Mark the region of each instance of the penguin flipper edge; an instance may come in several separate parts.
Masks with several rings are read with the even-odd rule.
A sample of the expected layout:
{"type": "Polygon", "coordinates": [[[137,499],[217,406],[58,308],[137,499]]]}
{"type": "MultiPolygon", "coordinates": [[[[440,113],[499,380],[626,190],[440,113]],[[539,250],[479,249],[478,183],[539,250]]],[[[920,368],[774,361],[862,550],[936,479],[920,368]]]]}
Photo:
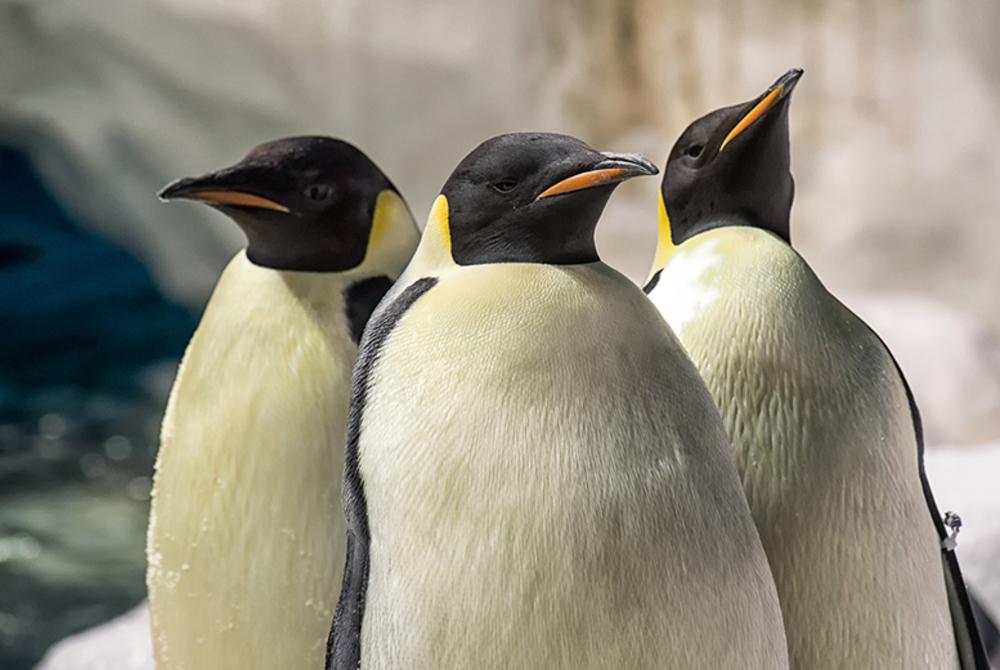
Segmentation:
{"type": "Polygon", "coordinates": [[[882,342],[899,375],[906,394],[913,422],[917,446],[919,477],[926,502],[941,543],[942,564],[954,634],[959,656],[961,670],[990,670],[991,666],[987,658],[984,645],[973,614],[970,599],[954,548],[946,545],[949,534],[935,500],[926,472],[924,457],[924,443],[921,417],[910,387],[897,361],[883,341],[882,342]]]}

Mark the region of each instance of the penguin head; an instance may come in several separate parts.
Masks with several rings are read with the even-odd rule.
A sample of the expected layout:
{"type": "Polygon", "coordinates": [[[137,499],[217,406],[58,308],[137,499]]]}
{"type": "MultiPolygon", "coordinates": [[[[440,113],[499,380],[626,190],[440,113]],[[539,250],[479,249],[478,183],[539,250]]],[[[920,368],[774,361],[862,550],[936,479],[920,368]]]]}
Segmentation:
{"type": "Polygon", "coordinates": [[[482,143],[460,162],[445,184],[432,212],[431,229],[439,225],[453,261],[460,265],[514,262],[530,262],[550,264],[571,264],[598,260],[594,239],[596,225],[608,199],[617,184],[632,177],[656,174],[658,169],[643,157],[633,154],[600,153],[579,140],[565,135],[546,133],[514,133],[495,137],[482,143]]]}
{"type": "Polygon", "coordinates": [[[746,225],[767,229],[789,242],[789,216],[794,193],[794,183],[790,170],[790,152],[788,122],[788,109],[791,93],[803,73],[802,69],[791,69],[759,96],[747,102],[713,111],[693,122],[682,134],[672,149],[664,173],[660,194],[666,211],[661,210],[661,217],[667,217],[670,240],[661,240],[660,244],[678,245],[693,236],[708,229],[729,225],[746,225]]]}
{"type": "Polygon", "coordinates": [[[379,218],[378,209],[385,204],[397,214],[401,210],[413,228],[412,218],[394,186],[380,169],[361,151],[347,142],[323,136],[301,136],[275,140],[257,146],[235,165],[197,177],[179,179],[166,186],[158,195],[165,200],[184,198],[205,202],[224,213],[242,228],[247,238],[247,257],[255,264],[272,269],[317,272],[339,272],[355,268],[364,261],[370,244],[376,243],[373,227],[379,218]]]}

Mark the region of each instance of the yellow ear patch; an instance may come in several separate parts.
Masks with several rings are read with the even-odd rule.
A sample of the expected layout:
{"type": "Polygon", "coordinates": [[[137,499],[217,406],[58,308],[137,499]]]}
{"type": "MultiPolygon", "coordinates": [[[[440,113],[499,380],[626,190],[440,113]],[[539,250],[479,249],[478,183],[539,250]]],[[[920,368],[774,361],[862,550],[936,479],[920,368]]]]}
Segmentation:
{"type": "Polygon", "coordinates": [[[673,243],[671,235],[671,227],[663,196],[661,191],[658,200],[658,238],[651,275],[662,269],[673,254],[677,247],[673,243]]]}
{"type": "Polygon", "coordinates": [[[427,227],[429,229],[433,228],[433,232],[437,234],[441,247],[448,257],[451,257],[451,241],[449,219],[449,205],[446,197],[442,194],[435,199],[429,215],[427,227]]]}
{"type": "Polygon", "coordinates": [[[440,272],[443,268],[456,265],[451,255],[451,241],[449,221],[449,208],[447,198],[443,195],[439,195],[433,204],[417,250],[407,271],[418,273],[414,276],[440,272]]]}
{"type": "Polygon", "coordinates": [[[388,189],[380,192],[377,197],[372,219],[372,223],[367,247],[369,251],[377,248],[379,244],[383,243],[389,234],[393,222],[400,214],[400,208],[405,208],[405,205],[397,194],[388,189]]]}

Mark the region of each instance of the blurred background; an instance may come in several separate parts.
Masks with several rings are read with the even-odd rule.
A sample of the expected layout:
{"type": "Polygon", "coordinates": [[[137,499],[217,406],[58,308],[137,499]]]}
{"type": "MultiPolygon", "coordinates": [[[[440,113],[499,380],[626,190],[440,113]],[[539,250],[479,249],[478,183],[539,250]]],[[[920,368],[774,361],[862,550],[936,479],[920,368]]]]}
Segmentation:
{"type": "MultiPolygon", "coordinates": [[[[992,0],[878,0],[729,1],[464,0],[0,0],[0,669],[31,669],[55,642],[129,611],[144,598],[144,534],[158,422],[178,359],[224,263],[243,243],[238,228],[205,207],[160,204],[154,194],[166,181],[233,163],[257,142],[294,133],[338,135],[363,147],[394,178],[420,221],[452,168],[478,141],[500,132],[541,129],[572,133],[605,150],[642,151],[662,164],[674,139],[692,119],[712,109],[755,97],[790,66],[807,69],[792,106],[793,163],[797,184],[792,239],[829,287],[884,335],[909,376],[927,425],[928,464],[941,508],[958,510],[966,522],[959,551],[970,585],[993,616],[1000,619],[1000,138],[1000,4],[992,0]]],[[[657,181],[628,182],[612,200],[598,234],[604,259],[638,281],[644,280],[655,238],[657,181]]],[[[104,667],[148,667],[142,608],[115,623],[64,643],[46,657],[45,668],[82,668],[102,654],[130,654],[104,667]]]]}

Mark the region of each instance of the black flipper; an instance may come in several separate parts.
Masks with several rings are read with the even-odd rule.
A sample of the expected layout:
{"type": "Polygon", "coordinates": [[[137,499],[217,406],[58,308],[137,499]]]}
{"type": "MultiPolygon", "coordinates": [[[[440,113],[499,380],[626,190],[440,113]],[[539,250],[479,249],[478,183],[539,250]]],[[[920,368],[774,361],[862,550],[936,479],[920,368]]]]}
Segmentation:
{"type": "Polygon", "coordinates": [[[642,289],[645,294],[649,295],[659,282],[662,273],[662,269],[656,272],[649,280],[646,285],[642,289]]]}
{"type": "MultiPolygon", "coordinates": [[[[959,653],[961,670],[991,670],[973,612],[970,600],[955,552],[941,544],[943,567],[954,633],[959,653]]],[[[884,340],[859,317],[854,315],[877,338],[890,357],[904,387],[912,418],[917,446],[919,475],[923,492],[931,516],[941,543],[949,536],[934,498],[926,472],[924,460],[924,443],[921,417],[911,389],[897,361],[884,340]]]]}
{"type": "Polygon", "coordinates": [[[346,314],[352,339],[356,345],[360,343],[366,325],[379,302],[392,286],[392,279],[384,275],[380,275],[361,280],[350,285],[344,291],[346,314]]]}
{"type": "Polygon", "coordinates": [[[990,616],[982,606],[974,594],[970,592],[970,601],[973,613],[981,635],[987,657],[1000,662],[1000,630],[990,616]]]}
{"type": "Polygon", "coordinates": [[[359,444],[363,414],[369,388],[370,377],[381,351],[391,332],[408,309],[438,282],[437,278],[423,278],[409,286],[369,323],[362,338],[358,359],[353,372],[352,389],[348,420],[343,491],[343,501],[347,522],[347,554],[341,591],[328,639],[325,666],[327,670],[359,670],[361,662],[361,635],[370,566],[369,547],[370,536],[366,501],[359,463],[359,444]]]}

